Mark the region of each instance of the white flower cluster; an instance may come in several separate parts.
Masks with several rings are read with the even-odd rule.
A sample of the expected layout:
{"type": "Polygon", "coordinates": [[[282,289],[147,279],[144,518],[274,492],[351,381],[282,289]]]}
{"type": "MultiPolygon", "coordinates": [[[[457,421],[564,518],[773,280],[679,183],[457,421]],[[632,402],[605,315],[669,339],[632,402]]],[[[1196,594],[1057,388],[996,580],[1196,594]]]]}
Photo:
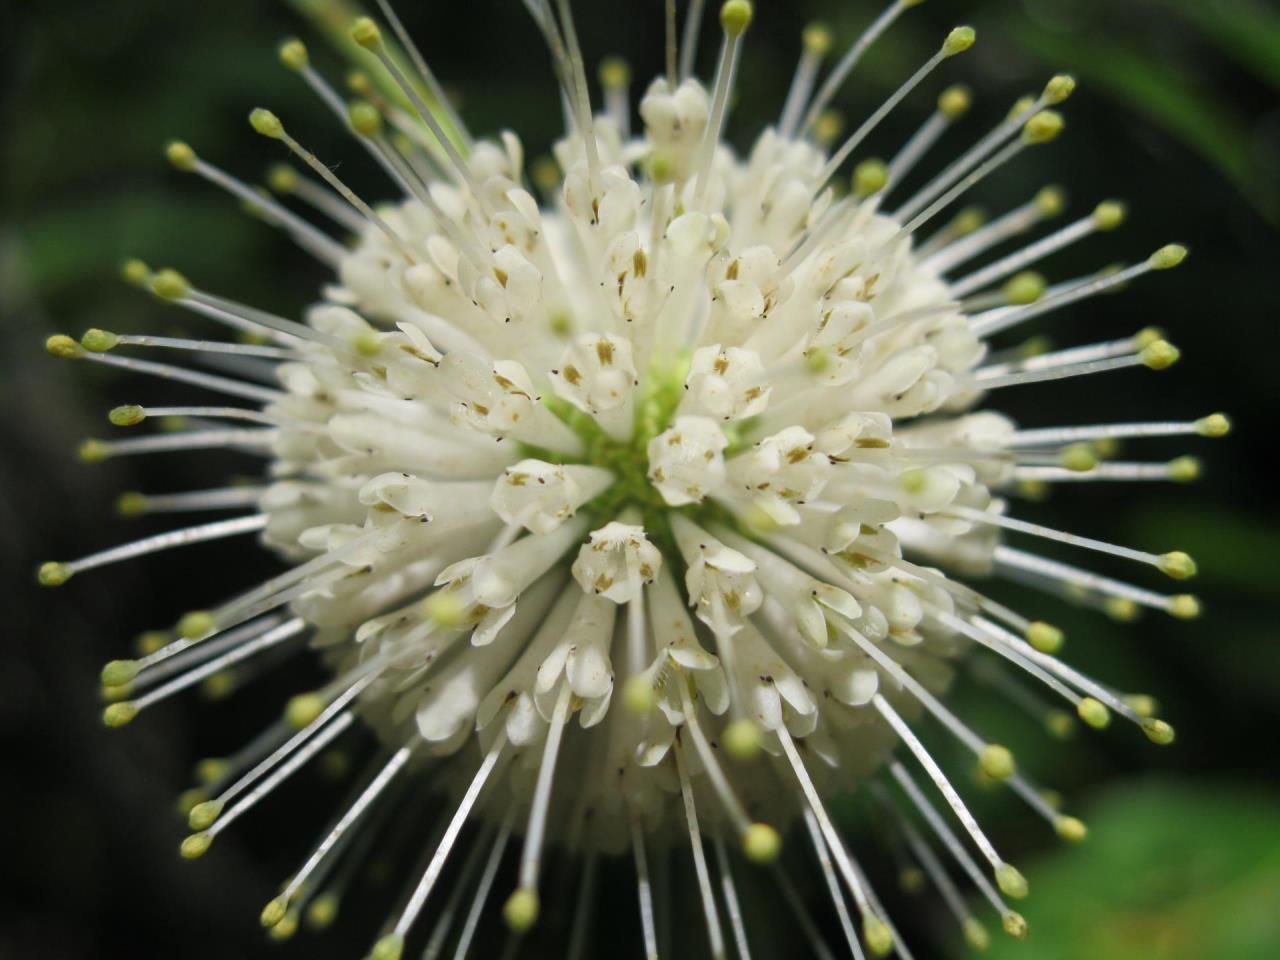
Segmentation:
{"type": "MultiPolygon", "coordinates": [[[[247,407],[116,408],[117,424],[176,414],[197,425],[184,432],[86,445],[86,458],[219,446],[261,451],[270,463],[263,486],[125,498],[129,513],[236,508],[247,513],[41,569],[51,586],[91,567],[181,544],[255,531],[292,564],[285,573],[183,623],[136,659],[107,665],[108,723],[122,724],[153,703],[270,649],[307,640],[335,670],[332,684],[291,701],[285,724],[226,763],[196,797],[185,855],[201,855],[215,835],[362,718],[386,745],[352,804],[262,917],[277,934],[337,901],[326,884],[396,783],[424,769],[458,804],[433,855],[373,955],[397,959],[468,819],[489,823],[474,856],[498,862],[514,821],[524,834],[517,889],[504,906],[509,926],[523,932],[537,919],[542,853],[549,838],[585,857],[629,852],[637,864],[645,955],[659,952],[645,846],[673,826],[691,843],[711,957],[726,954],[707,850],[714,849],[732,935],[747,937],[733,885],[734,849],[761,863],[777,856],[780,829],[798,818],[826,869],[834,905],[850,938],[849,896],[872,954],[907,949],[825,808],[833,794],[869,788],[940,891],[956,890],[913,821],[917,814],[1019,937],[1026,927],[1002,898],[1025,895],[1026,881],[995,850],[913,728],[937,722],[1070,839],[1084,827],[1047,806],[1004,749],[968,727],[940,701],[960,660],[1058,730],[1070,719],[1021,687],[1031,678],[1097,728],[1119,713],[1163,743],[1173,734],[1141,698],[1123,697],[1056,658],[1061,633],[983,595],[956,575],[1015,578],[1123,616],[1142,606],[1194,616],[1193,598],[1160,594],[1004,544],[1003,532],[1045,538],[1151,565],[1179,579],[1195,572],[1185,553],[1148,554],[1012,519],[1008,495],[1071,480],[1188,478],[1194,465],[1102,462],[1098,453],[1118,438],[1226,432],[1226,419],[1021,430],[1001,414],[973,411],[995,389],[1132,366],[1167,367],[1177,354],[1157,333],[1037,355],[987,344],[999,332],[1183,259],[1172,245],[1132,268],[1050,284],[1026,268],[1056,250],[1123,219],[1116,203],[977,269],[970,264],[1061,210],[1053,189],[984,226],[969,213],[925,229],[975,183],[1058,131],[1072,80],[1059,76],[897,206],[887,200],[969,104],[963,89],[945,91],[932,117],[890,163],[860,162],[847,189],[836,175],[886,112],[975,36],[960,27],[873,119],[836,147],[826,107],[868,43],[917,0],[896,0],[814,91],[831,35],[811,28],[783,117],[740,159],[721,139],[752,6],[743,0],[723,4],[720,60],[709,90],[675,63],[641,97],[642,131],[632,137],[622,66],[603,71],[606,111],[594,112],[568,3],[527,2],[554,56],[571,127],[554,152],[563,176],[540,204],[527,186],[518,138],[474,140],[443,100],[430,110],[418,91],[439,86],[388,10],[422,76],[408,79],[373,21],[357,22],[353,37],[378,57],[416,115],[374,97],[343,117],[404,197],[371,209],[264,110],[253,113],[255,130],[286,145],[320,180],[283,170],[272,184],[358,235],[349,247],[175,143],[169,160],[240,195],[337,275],[301,323],[201,291],[173,271],[128,270],[162,297],[256,337],[248,346],[107,333],[50,340],[51,353],[172,377],[249,402],[247,407]],[[186,349],[241,365],[216,374],[118,356],[123,346],[186,349]],[[892,750],[901,743],[994,873],[994,887],[892,750]]],[[[295,40],[281,56],[332,104],[335,96],[295,40]]],[[[946,897],[972,942],[986,937],[960,896],[946,897]]],[[[802,927],[814,934],[806,905],[791,897],[802,927]]],[[[479,917],[493,872],[473,892],[479,917]]]]}

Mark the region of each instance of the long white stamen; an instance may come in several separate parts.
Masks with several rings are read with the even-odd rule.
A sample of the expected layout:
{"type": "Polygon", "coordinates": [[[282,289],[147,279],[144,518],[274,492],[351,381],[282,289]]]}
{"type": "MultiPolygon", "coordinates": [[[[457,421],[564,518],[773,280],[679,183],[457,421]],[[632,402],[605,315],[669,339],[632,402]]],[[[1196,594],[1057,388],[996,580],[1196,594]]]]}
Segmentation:
{"type": "Polygon", "coordinates": [[[328,167],[290,135],[276,116],[260,108],[253,111],[250,118],[254,129],[264,136],[281,141],[296,157],[304,162],[336,192],[382,233],[410,264],[418,262],[418,257],[402,238],[389,224],[352,190],[328,167]]]}
{"type": "Polygon", "coordinates": [[[304,250],[336,270],[348,253],[346,247],[271,198],[205,161],[192,156],[190,162],[180,169],[188,169],[208,181],[230,193],[252,208],[264,211],[267,221],[284,229],[304,250]]]}
{"type": "Polygon", "coordinates": [[[810,104],[800,128],[801,134],[807,134],[870,46],[886,31],[906,8],[911,5],[911,0],[895,0],[866,29],[840,59],[810,104]]]}
{"type": "Polygon", "coordinates": [[[1166,556],[1112,544],[1062,531],[1010,517],[964,507],[955,506],[947,508],[947,513],[979,523],[985,523],[1082,548],[1123,558],[1156,567],[1163,570],[1167,563],[1166,556]]]}
{"type": "Polygon", "coordinates": [[[715,851],[721,883],[721,890],[738,954],[739,960],[751,960],[748,938],[736,889],[733,879],[731,867],[722,838],[717,833],[713,838],[713,847],[715,851]]]}
{"type": "Polygon", "coordinates": [[[979,290],[1010,276],[1061,249],[1087,237],[1103,228],[1099,214],[1095,212],[1072,223],[1018,251],[956,281],[950,285],[950,295],[958,298],[979,290]]]}
{"type": "Polygon", "coordinates": [[[287,165],[283,164],[272,169],[268,179],[275,192],[293,195],[356,236],[364,231],[365,221],[353,212],[348,206],[334,198],[327,188],[319,183],[303,176],[287,165]]]}
{"type": "Polygon", "coordinates": [[[578,891],[576,901],[573,907],[573,922],[565,960],[582,960],[587,938],[594,920],[593,911],[596,892],[599,857],[599,850],[594,846],[585,852],[584,862],[578,882],[578,891]]]}
{"type": "Polygon", "coordinates": [[[444,868],[445,863],[480,794],[497,764],[506,745],[506,735],[504,726],[497,739],[487,753],[479,769],[472,779],[420,881],[415,888],[394,927],[394,934],[402,936],[407,932],[420,912],[444,868]]]}
{"type": "Polygon", "coordinates": [[[205,291],[189,287],[184,291],[185,297],[177,301],[180,305],[189,306],[206,316],[246,329],[263,331],[274,337],[284,336],[291,345],[294,339],[307,340],[339,350],[350,351],[350,346],[339,339],[305,324],[205,291]]]}
{"type": "Polygon", "coordinates": [[[729,97],[734,80],[745,29],[726,29],[718,61],[708,122],[695,164],[693,203],[695,207],[700,206],[707,188],[716,148],[720,141],[729,97]]]}
{"type": "Polygon", "coordinates": [[[689,691],[686,675],[678,669],[676,673],[686,720],[685,727],[688,731],[714,790],[721,802],[730,821],[741,838],[753,826],[743,806],[734,792],[714,752],[701,729],[689,691]]]}
{"type": "Polygon", "coordinates": [[[251,809],[281,783],[329,745],[355,722],[355,713],[348,711],[338,717],[295,754],[277,768],[238,803],[233,806],[204,832],[210,838],[219,834],[251,809]]]}
{"type": "Polygon", "coordinates": [[[802,812],[805,825],[827,887],[828,893],[836,912],[839,923],[852,957],[856,960],[865,960],[865,955],[855,930],[846,904],[843,899],[829,849],[825,841],[820,827],[812,810],[807,805],[802,812]]]}
{"type": "Polygon", "coordinates": [[[594,129],[594,122],[583,57],[580,48],[569,0],[557,0],[560,13],[560,20],[567,48],[572,76],[567,80],[576,87],[575,104],[579,133],[582,138],[587,161],[589,181],[593,198],[599,198],[599,183],[600,163],[594,129]]]}
{"type": "Polygon", "coordinates": [[[513,813],[510,809],[503,821],[487,861],[453,955],[453,960],[465,960],[469,955],[470,947],[494,882],[512,832],[514,819],[513,813]]]}
{"type": "Polygon", "coordinates": [[[1014,472],[1014,479],[1020,481],[1055,482],[1138,481],[1167,481],[1184,482],[1194,478],[1199,468],[1196,460],[1185,457],[1162,463],[1122,462],[1102,463],[1088,471],[1077,471],[1059,467],[1017,467],[1014,472]]]}
{"type": "Polygon", "coordinates": [[[643,828],[638,817],[633,814],[630,819],[631,844],[637,879],[637,892],[640,914],[642,934],[646,960],[657,960],[658,956],[652,888],[649,872],[643,828]]]}
{"type": "Polygon", "coordinates": [[[446,92],[394,10],[389,0],[377,0],[380,9],[405,49],[436,103],[439,110],[444,113],[450,125],[467,150],[470,150],[473,144],[472,138],[462,118],[454,108],[446,92]]]}
{"type": "Polygon", "coordinates": [[[1228,422],[1218,414],[1192,421],[1169,421],[1056,427],[1015,431],[1004,441],[1007,447],[1023,447],[1056,446],[1080,442],[1091,442],[1100,440],[1146,438],[1199,435],[1204,436],[1223,436],[1228,428],[1228,422]]]}
{"type": "MultiPolygon", "coordinates": [[[[220,809],[228,804],[310,739],[332,719],[345,710],[376,678],[382,663],[373,667],[363,666],[356,671],[360,675],[341,694],[333,699],[305,726],[261,761],[218,794],[213,801],[220,809]]],[[[302,883],[298,881],[295,890],[302,883]]]]}
{"type": "Polygon", "coordinates": [[[943,613],[939,618],[944,624],[999,655],[1078,708],[1081,700],[1080,696],[1035,662],[1013,648],[1010,644],[1003,642],[991,631],[985,630],[966,620],[943,613]]]}
{"type": "Polygon", "coordinates": [[[696,57],[702,19],[704,10],[705,0],[691,0],[686,14],[680,46],[679,81],[682,83],[693,75],[693,68],[696,57]]]}
{"type": "Polygon", "coordinates": [[[300,355],[296,351],[270,346],[155,336],[129,335],[118,335],[117,343],[122,346],[139,346],[211,353],[223,353],[244,356],[262,357],[271,359],[288,360],[298,359],[300,355]]]}
{"type": "Polygon", "coordinates": [[[959,820],[994,869],[1004,866],[1004,862],[982,830],[964,802],[936,762],[903,719],[881,694],[876,694],[872,703],[924,768],[959,820]]]}
{"type": "Polygon", "coordinates": [[[220,429],[201,431],[189,431],[132,438],[124,440],[97,442],[93,448],[93,459],[99,459],[162,452],[228,448],[267,453],[280,434],[276,429],[220,429]]]}
{"type": "MultiPolygon", "coordinates": [[[[910,236],[915,234],[921,227],[988,176],[1015,158],[1031,145],[1024,139],[1020,137],[979,166],[901,227],[899,231],[899,236],[910,236]]],[[[899,215],[896,211],[894,217],[899,215]]]]}
{"type": "MultiPolygon", "coordinates": [[[[206,406],[180,406],[140,407],[126,408],[140,417],[148,419],[165,418],[227,419],[245,421],[278,428],[282,421],[278,418],[260,411],[246,408],[206,406]]],[[[302,428],[312,425],[291,421],[290,427],[302,428]]]]}
{"type": "Polygon", "coordinates": [[[280,895],[281,900],[289,902],[322,864],[351,827],[361,820],[408,762],[413,752],[412,746],[405,746],[398,749],[382,767],[290,880],[280,895]]]}
{"type": "Polygon", "coordinates": [[[876,663],[878,667],[913,696],[958,740],[977,756],[981,756],[990,744],[980,737],[949,710],[899,664],[872,643],[864,638],[853,627],[841,620],[833,618],[836,628],[848,638],[876,663]]]}
{"type": "Polygon", "coordinates": [[[202,666],[181,675],[132,701],[125,701],[135,713],[176,693],[193,686],[226,668],[299,636],[307,629],[307,623],[302,618],[292,618],[258,637],[206,662],[202,666]]]}
{"type": "Polygon", "coordinates": [[[447,900],[432,928],[431,934],[422,954],[422,960],[435,960],[439,957],[450,934],[461,903],[482,865],[486,861],[485,852],[496,832],[496,823],[486,822],[473,842],[447,900]]]}
{"type": "MultiPolygon", "coordinates": [[[[880,785],[874,784],[873,792],[881,807],[891,815],[899,828],[912,854],[920,864],[958,922],[966,931],[971,923],[977,922],[966,901],[933,850],[912,823],[905,818],[880,785]]],[[[977,873],[984,883],[988,882],[979,869],[977,873]]]]}
{"type": "Polygon", "coordinates": [[[823,26],[813,25],[805,29],[801,56],[785,102],[778,128],[778,136],[783,139],[791,139],[794,135],[803,110],[808,101],[822,63],[828,51],[831,37],[828,30],[823,26]]]}
{"type": "Polygon", "coordinates": [[[1035,225],[1054,215],[1062,206],[1061,192],[1053,188],[1046,188],[1029,202],[961,237],[953,240],[924,258],[925,265],[943,274],[1012,238],[1027,232],[1035,225]]]}
{"type": "Polygon", "coordinates": [[[686,761],[681,746],[677,743],[672,747],[675,755],[687,827],[708,935],[710,956],[716,960],[726,960],[726,952],[717,907],[712,888],[686,761]]]}
{"type": "Polygon", "coordinates": [[[1163,248],[1146,260],[1128,268],[1073,287],[1058,294],[1046,297],[1028,306],[1009,312],[999,312],[994,316],[977,316],[970,325],[975,334],[985,338],[1026,321],[1124,284],[1153,271],[1168,269],[1167,260],[1161,259],[1162,255],[1175,257],[1179,263],[1182,257],[1177,253],[1181,248],[1163,248]]]}
{"type": "Polygon", "coordinates": [[[911,219],[981,163],[1007,139],[1017,133],[1025,124],[1049,105],[1049,100],[1043,95],[1024,109],[1013,113],[994,128],[963,155],[951,164],[898,210],[894,212],[894,216],[900,223],[911,219]]]}
{"type": "Polygon", "coordinates": [[[1180,616],[1186,604],[1185,595],[1166,596],[1066,564],[1002,545],[996,548],[993,559],[997,566],[1028,571],[1054,583],[1069,585],[1079,589],[1092,590],[1107,596],[1123,598],[1138,604],[1180,616]]]}
{"type": "Polygon", "coordinates": [[[939,839],[986,899],[1000,913],[1007,926],[1010,917],[1018,917],[1009,907],[952,830],[900,762],[895,761],[890,764],[890,771],[917,810],[926,821],[939,839]]]}
{"type": "Polygon", "coordinates": [[[974,389],[991,390],[1013,386],[1017,386],[1115,371],[1132,367],[1150,366],[1143,353],[1134,353],[1127,356],[1062,365],[1001,375],[983,376],[979,370],[970,381],[974,389]]]}
{"type": "Polygon", "coordinates": [[[856,149],[897,105],[919,85],[945,59],[951,55],[945,45],[933,55],[874,112],[864,122],[842,145],[832,156],[814,182],[813,193],[817,194],[856,149]]]}
{"type": "Polygon", "coordinates": [[[158,661],[147,658],[132,662],[137,671],[131,683],[131,690],[136,691],[177,673],[186,671],[195,665],[212,657],[217,656],[271,630],[283,622],[283,615],[272,615],[219,635],[199,645],[184,656],[170,656],[158,661]]]}
{"type": "Polygon", "coordinates": [[[546,739],[535,785],[521,857],[519,872],[519,890],[536,895],[541,864],[542,846],[558,754],[570,706],[571,690],[567,680],[562,680],[546,739]]]}
{"type": "Polygon", "coordinates": [[[780,724],[776,731],[785,754],[805,798],[807,806],[816,819],[826,843],[859,909],[865,918],[873,914],[866,892],[843,841],[836,830],[785,724],[780,724]]]}
{"type": "Polygon", "coordinates": [[[178,547],[216,540],[264,529],[267,523],[267,517],[258,514],[219,521],[154,535],[61,564],[66,578],[85,571],[178,547]]]}
{"type": "Polygon", "coordinates": [[[1083,362],[1126,356],[1137,352],[1157,339],[1154,334],[1144,331],[1135,336],[1118,340],[1093,343],[1011,360],[988,363],[974,371],[975,376],[984,377],[1061,367],[1083,362]]]}
{"type": "Polygon", "coordinates": [[[84,351],[79,356],[84,359],[136,373],[145,374],[168,380],[183,382],[224,394],[241,397],[266,404],[274,403],[284,397],[282,392],[228,378],[146,360],[84,351]]]}
{"type": "Polygon", "coordinates": [[[887,195],[905,178],[951,126],[968,112],[971,102],[969,91],[960,85],[946,89],[939,98],[938,108],[925,122],[890,161],[887,173],[887,183],[882,195],[887,195]]]}

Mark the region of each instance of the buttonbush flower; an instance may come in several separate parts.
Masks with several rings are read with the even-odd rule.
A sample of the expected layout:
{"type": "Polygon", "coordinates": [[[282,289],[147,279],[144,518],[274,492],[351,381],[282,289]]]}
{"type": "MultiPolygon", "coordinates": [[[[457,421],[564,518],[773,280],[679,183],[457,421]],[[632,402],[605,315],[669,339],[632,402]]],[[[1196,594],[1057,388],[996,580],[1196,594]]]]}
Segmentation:
{"type": "Polygon", "coordinates": [[[908,876],[930,882],[975,947],[988,936],[957,884],[970,883],[1015,938],[1027,927],[1009,903],[1028,894],[1027,880],[1003,858],[917,731],[940,728],[1069,841],[1086,833],[1019,770],[1010,751],[945,705],[952,674],[964,668],[1058,734],[1123,718],[1160,745],[1174,738],[1148,697],[1124,695],[1059,658],[1063,632],[982,592],[987,578],[1013,579],[1126,619],[1141,608],[1193,618],[1198,603],[1040,555],[1040,540],[1133,562],[1141,578],[1195,574],[1185,552],[1146,552],[1015,518],[1016,498],[1071,482],[1191,480],[1197,464],[1105,460],[1118,439],[1226,434],[1227,418],[1076,426],[1046,402],[1041,426],[1019,426],[997,411],[1003,391],[1063,378],[1171,367],[1179,353],[1155,330],[1050,352],[1022,348],[1008,335],[1030,321],[1180,264],[1187,251],[1171,244],[1127,267],[1051,282],[1037,271],[1053,253],[1122,224],[1125,207],[1106,201],[1059,230],[1041,229],[1065,207],[1052,186],[989,222],[955,206],[972,187],[1059,136],[1074,80],[1057,75],[966,148],[936,163],[937,145],[971,105],[964,87],[944,88],[921,128],[887,161],[866,157],[862,146],[883,119],[976,42],[963,26],[847,137],[828,108],[869,45],[917,0],[894,0],[852,45],[838,51],[827,28],[811,26],[779,116],[740,157],[723,140],[754,9],[744,0],[719,8],[720,53],[706,85],[692,67],[704,4],[692,2],[679,44],[670,0],[666,65],[641,93],[634,131],[627,66],[607,60],[594,96],[568,0],[524,0],[549,49],[568,124],[553,161],[528,167],[516,134],[474,138],[386,2],[380,4],[397,46],[367,17],[351,28],[386,76],[354,79],[359,99],[348,105],[292,40],[279,53],[386,173],[394,200],[366,203],[266,108],[252,111],[251,128],[298,162],[271,173],[271,195],[174,142],[170,163],[226,191],[333,271],[315,306],[287,318],[203,289],[176,271],[129,262],[126,278],[233,334],[223,341],[91,332],[49,339],[51,354],[187,383],[196,406],[118,406],[109,417],[120,428],[176,416],[180,430],[84,444],[83,459],[230,448],[262,456],[259,484],[123,497],[124,514],[223,513],[219,518],[39,569],[42,584],[162,550],[251,533],[286,563],[284,571],[144,637],[139,656],[106,664],[106,724],[119,727],[180,691],[285,653],[320,657],[333,680],[290,699],[281,720],[236,753],[203,765],[181,854],[194,859],[302,767],[364,726],[376,734],[352,793],[260,918],[276,937],[332,920],[352,873],[379,844],[423,843],[372,947],[375,960],[398,960],[417,936],[466,956],[478,931],[501,915],[515,936],[539,923],[582,949],[601,858],[631,861],[643,954],[659,957],[671,884],[696,890],[708,956],[746,955],[751,925],[736,892],[744,873],[762,870],[819,956],[909,954],[909,931],[890,915],[830,812],[833,797],[865,793],[908,876]],[[577,897],[544,910],[547,851],[558,848],[579,880],[577,897]],[[798,895],[794,874],[810,869],[830,901],[798,895]],[[687,881],[651,867],[656,851],[673,850],[687,881]],[[426,838],[412,830],[432,803],[446,814],[426,838]],[[832,915],[843,943],[823,945],[817,927],[832,915]],[[901,184],[932,163],[914,193],[901,184]],[[784,834],[800,848],[780,861],[784,834]]]}

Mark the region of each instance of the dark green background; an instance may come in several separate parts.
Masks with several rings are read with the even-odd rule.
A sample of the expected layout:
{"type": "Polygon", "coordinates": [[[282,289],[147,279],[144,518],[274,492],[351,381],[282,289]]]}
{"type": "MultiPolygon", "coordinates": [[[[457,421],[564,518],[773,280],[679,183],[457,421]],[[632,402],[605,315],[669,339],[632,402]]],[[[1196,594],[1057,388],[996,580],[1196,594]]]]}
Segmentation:
{"type": "MultiPolygon", "coordinates": [[[[96,670],[137,632],[226,593],[271,562],[229,546],[112,569],[49,594],[32,587],[31,571],[40,559],[75,556],[138,534],[110,511],[117,490],[198,488],[251,463],[212,456],[133,459],[86,467],[73,458],[77,440],[107,431],[102,414],[114,403],[157,400],[163,391],[46,358],[45,335],[97,326],[137,333],[200,328],[115,279],[123,256],[179,267],[204,287],[289,314],[310,300],[325,277],[282,240],[204,184],[169,171],[159,149],[173,135],[249,179],[279,156],[244,123],[252,106],[273,107],[296,134],[371,198],[384,189],[371,167],[273,54],[279,37],[301,32],[330,77],[345,68],[296,8],[329,6],[327,0],[71,1],[0,4],[0,203],[0,390],[0,548],[5,616],[0,622],[0,875],[10,888],[0,902],[0,958],[355,956],[369,943],[373,913],[350,918],[325,940],[302,936],[285,948],[263,945],[255,915],[323,820],[335,789],[311,779],[265,806],[197,866],[179,862],[172,800],[195,757],[229,750],[310,678],[262,680],[227,706],[191,699],[150,714],[121,735],[97,724],[96,670]]],[[[1007,594],[1069,630],[1068,659],[1123,688],[1157,693],[1180,734],[1176,747],[1159,751],[1123,725],[1061,745],[1046,742],[1019,715],[976,690],[960,688],[961,713],[1012,746],[1032,773],[1061,787],[1094,830],[1084,847],[1061,852],[1040,824],[999,794],[979,801],[1000,843],[1032,879],[1031,940],[997,950],[1024,960],[1262,958],[1280,953],[1280,826],[1275,738],[1280,678],[1274,599],[1280,534],[1273,497],[1280,325],[1280,13],[1262,0],[989,0],[973,3],[929,0],[877,47],[839,99],[851,117],[866,115],[960,20],[978,27],[979,46],[942,72],[978,90],[976,114],[942,149],[959,150],[1051,71],[1068,68],[1082,79],[1063,142],[1020,161],[974,195],[999,213],[1050,181],[1066,185],[1075,216],[1109,195],[1130,201],[1130,225],[1051,261],[1051,276],[1062,279],[1179,239],[1193,249],[1185,268],[1051,318],[1039,327],[1063,344],[1120,336],[1157,323],[1184,349],[1184,362],[1166,374],[1135,373],[1006,393],[997,399],[1030,425],[1195,416],[1223,408],[1239,426],[1230,440],[1196,444],[1209,469],[1197,486],[1075,487],[1025,515],[1076,531],[1154,550],[1183,547],[1199,559],[1206,618],[1190,625],[1155,617],[1125,627],[1026,595],[1007,594]]],[[[546,152],[559,120],[544,50],[516,0],[452,3],[397,4],[477,132],[516,128],[532,157],[546,152]]],[[[779,111],[804,21],[822,13],[846,40],[880,7],[869,0],[760,0],[746,52],[732,134],[740,145],[779,111]]],[[[661,62],[660,4],[654,0],[576,3],[587,56],[623,52],[645,79],[661,62]]],[[[960,949],[933,900],[895,898],[896,915],[926,958],[960,949]]],[[[638,956],[629,891],[614,876],[598,917],[610,955],[638,956]]],[[[868,149],[890,154],[930,107],[922,91],[877,134],[868,149]]],[[[782,956],[790,932],[780,923],[754,922],[758,956],[782,956]]],[[[702,951],[695,900],[687,899],[690,957],[702,951]]],[[[1177,455],[1185,442],[1135,448],[1135,457],[1177,455]]],[[[859,845],[857,802],[842,810],[859,845]]]]}

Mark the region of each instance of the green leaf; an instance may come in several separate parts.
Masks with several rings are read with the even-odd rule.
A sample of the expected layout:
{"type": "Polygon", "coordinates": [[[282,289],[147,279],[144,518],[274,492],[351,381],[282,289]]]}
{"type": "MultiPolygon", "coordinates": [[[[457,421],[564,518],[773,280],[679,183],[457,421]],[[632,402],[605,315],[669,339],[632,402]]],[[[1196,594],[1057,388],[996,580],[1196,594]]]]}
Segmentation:
{"type": "Polygon", "coordinates": [[[1094,804],[1086,819],[1091,831],[1085,842],[1047,860],[1029,872],[1033,895],[1019,907],[1028,920],[1030,935],[1025,944],[999,939],[988,955],[993,960],[1226,960],[1271,960],[1280,935],[1280,819],[1276,815],[1276,798],[1233,789],[1202,789],[1185,784],[1158,781],[1133,784],[1110,791],[1094,804]]]}

